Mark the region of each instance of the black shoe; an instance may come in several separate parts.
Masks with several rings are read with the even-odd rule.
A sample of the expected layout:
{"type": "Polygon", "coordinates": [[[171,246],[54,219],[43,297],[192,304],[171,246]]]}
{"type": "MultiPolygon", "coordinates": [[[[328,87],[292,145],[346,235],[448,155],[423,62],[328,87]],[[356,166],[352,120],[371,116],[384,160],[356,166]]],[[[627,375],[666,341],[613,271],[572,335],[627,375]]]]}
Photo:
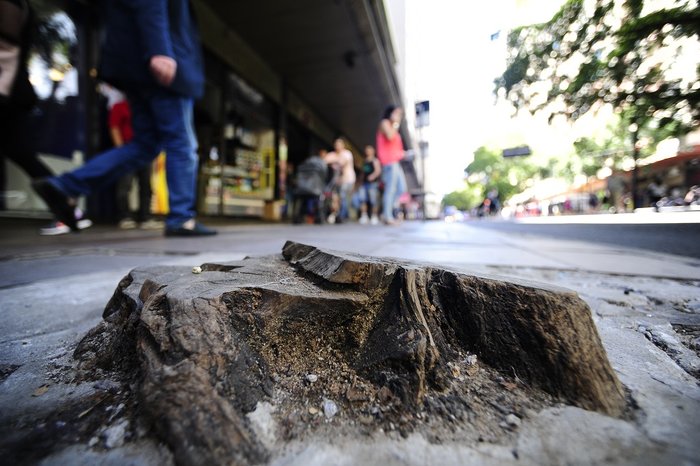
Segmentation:
{"type": "Polygon", "coordinates": [[[65,224],[70,230],[75,232],[79,231],[75,214],[75,208],[69,204],[67,196],[57,188],[49,182],[47,178],[43,178],[32,181],[31,185],[35,191],[44,201],[55,216],[57,220],[65,224]]]}
{"type": "Polygon", "coordinates": [[[213,229],[207,227],[197,222],[196,222],[192,228],[187,228],[183,226],[172,228],[166,227],[165,232],[165,236],[177,236],[181,237],[202,236],[209,236],[216,235],[217,231],[213,229]]]}

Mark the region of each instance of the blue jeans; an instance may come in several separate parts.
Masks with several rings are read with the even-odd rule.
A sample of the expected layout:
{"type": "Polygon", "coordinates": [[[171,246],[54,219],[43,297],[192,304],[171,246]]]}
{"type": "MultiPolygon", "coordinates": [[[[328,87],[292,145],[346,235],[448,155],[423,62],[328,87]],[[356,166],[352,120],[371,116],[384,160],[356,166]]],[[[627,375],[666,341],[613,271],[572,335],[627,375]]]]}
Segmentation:
{"type": "Polygon", "coordinates": [[[193,127],[193,100],[164,90],[130,91],[127,97],[131,108],[134,139],[129,143],[102,153],[86,162],[82,167],[49,180],[55,186],[71,198],[84,195],[111,185],[123,176],[147,165],[162,151],[166,152],[166,175],[169,197],[169,213],[166,220],[167,228],[176,228],[195,216],[194,208],[196,192],[197,142],[193,127]]]}
{"type": "Polygon", "coordinates": [[[383,203],[383,213],[386,221],[394,220],[393,210],[398,203],[399,198],[407,189],[404,173],[399,162],[382,166],[382,179],[384,184],[383,203]]]}
{"type": "Polygon", "coordinates": [[[365,204],[370,204],[373,208],[377,208],[378,188],[378,182],[374,181],[375,182],[366,182],[361,185],[359,192],[359,197],[360,203],[365,204]]]}
{"type": "Polygon", "coordinates": [[[341,204],[340,207],[339,218],[344,219],[349,219],[349,213],[348,198],[354,187],[354,183],[345,183],[340,185],[339,194],[341,204]]]}

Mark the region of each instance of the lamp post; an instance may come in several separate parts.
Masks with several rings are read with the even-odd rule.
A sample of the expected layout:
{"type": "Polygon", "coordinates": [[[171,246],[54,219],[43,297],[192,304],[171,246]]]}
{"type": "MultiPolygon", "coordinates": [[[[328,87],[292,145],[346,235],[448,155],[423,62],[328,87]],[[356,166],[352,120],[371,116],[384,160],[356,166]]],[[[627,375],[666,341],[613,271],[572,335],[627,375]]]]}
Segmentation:
{"type": "Polygon", "coordinates": [[[425,160],[428,154],[428,142],[423,137],[423,128],[427,127],[430,123],[429,112],[429,101],[423,101],[415,103],[416,119],[416,129],[418,130],[419,138],[419,151],[421,159],[421,178],[420,180],[422,215],[423,222],[426,220],[426,175],[425,160]]]}
{"type": "Polygon", "coordinates": [[[633,161],[634,163],[632,172],[631,191],[632,209],[635,210],[638,206],[638,199],[637,195],[638,185],[638,166],[637,162],[639,157],[639,126],[634,120],[629,126],[629,131],[631,132],[633,149],[633,161]]]}

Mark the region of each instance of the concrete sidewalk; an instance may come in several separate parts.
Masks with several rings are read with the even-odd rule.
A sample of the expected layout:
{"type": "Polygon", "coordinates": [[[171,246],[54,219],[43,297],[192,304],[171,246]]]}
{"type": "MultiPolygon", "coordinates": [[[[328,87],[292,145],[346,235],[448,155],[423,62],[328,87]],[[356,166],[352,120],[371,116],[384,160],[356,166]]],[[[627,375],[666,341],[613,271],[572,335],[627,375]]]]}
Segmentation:
{"type": "MultiPolygon", "coordinates": [[[[371,227],[352,224],[322,226],[246,223],[217,225],[221,234],[211,238],[164,238],[160,232],[122,231],[99,226],[79,234],[60,237],[38,237],[35,222],[2,223],[0,239],[0,422],[18,432],[35,432],[33,424],[54,417],[59,407],[95,392],[95,388],[54,382],[61,367],[70,365],[70,353],[78,340],[101,319],[101,311],[121,278],[133,267],[159,264],[198,265],[204,262],[237,260],[244,257],[279,253],[286,240],[374,256],[394,257],[452,266],[468,272],[495,274],[542,281],[574,289],[589,303],[611,362],[645,415],[627,422],[568,408],[535,416],[523,428],[518,445],[497,446],[485,457],[482,453],[456,454],[446,464],[459,464],[459,458],[471,458],[474,462],[501,463],[500,448],[509,453],[515,447],[533,463],[572,463],[592,463],[612,457],[615,464],[627,464],[644,451],[657,460],[696,464],[700,449],[693,437],[700,429],[700,393],[697,377],[700,373],[700,361],[692,348],[700,330],[700,265],[693,259],[632,249],[491,232],[465,224],[447,224],[440,222],[407,222],[398,227],[371,227]],[[557,442],[570,443],[570,453],[563,453],[557,442]],[[681,329],[691,331],[689,338],[681,334],[681,329]]],[[[130,444],[114,449],[78,444],[67,447],[63,440],[60,448],[47,458],[47,464],[104,461],[115,465],[129,458],[139,464],[158,464],[169,459],[159,446],[130,444]]],[[[430,462],[446,455],[432,444],[430,462]]],[[[320,447],[310,456],[317,461],[329,452],[320,447]]],[[[403,445],[388,439],[384,451],[403,445]]],[[[419,464],[408,456],[395,464],[419,464]]],[[[381,453],[372,462],[380,463],[381,453]]]]}
{"type": "Polygon", "coordinates": [[[101,271],[120,267],[125,272],[136,265],[188,261],[197,262],[196,256],[237,257],[241,255],[278,254],[287,239],[330,248],[377,256],[384,256],[452,264],[478,269],[487,266],[521,266],[681,279],[700,280],[700,260],[622,247],[502,233],[475,228],[468,223],[452,224],[436,222],[407,222],[399,227],[370,227],[353,224],[317,226],[251,222],[233,225],[218,225],[220,235],[209,238],[164,238],[160,232],[132,230],[123,231],[108,227],[96,227],[79,234],[55,237],[38,237],[31,222],[0,230],[0,287],[86,272],[101,271]]]}

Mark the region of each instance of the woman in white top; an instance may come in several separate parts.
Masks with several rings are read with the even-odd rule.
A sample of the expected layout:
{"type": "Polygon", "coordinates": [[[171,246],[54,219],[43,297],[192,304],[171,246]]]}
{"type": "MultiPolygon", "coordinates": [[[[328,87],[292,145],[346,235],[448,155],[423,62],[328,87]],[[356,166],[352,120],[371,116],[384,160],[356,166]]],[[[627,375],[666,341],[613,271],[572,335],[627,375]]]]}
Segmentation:
{"type": "Polygon", "coordinates": [[[344,139],[339,137],[334,142],[334,151],[328,153],[324,159],[329,165],[334,164],[338,166],[340,170],[340,180],[339,178],[340,187],[339,194],[341,203],[339,215],[335,222],[339,222],[345,220],[349,217],[348,203],[348,198],[354,187],[356,179],[356,175],[354,165],[354,159],[352,153],[346,149],[344,139]]]}

